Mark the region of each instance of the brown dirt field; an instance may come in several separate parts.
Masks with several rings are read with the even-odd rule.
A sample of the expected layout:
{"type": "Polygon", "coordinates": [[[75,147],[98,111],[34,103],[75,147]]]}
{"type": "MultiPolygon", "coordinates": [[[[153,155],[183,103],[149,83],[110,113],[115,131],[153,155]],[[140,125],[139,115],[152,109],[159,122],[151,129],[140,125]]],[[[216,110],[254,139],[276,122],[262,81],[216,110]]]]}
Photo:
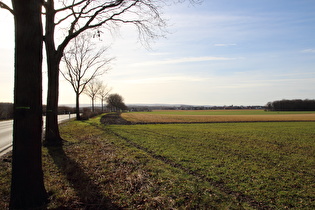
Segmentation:
{"type": "Polygon", "coordinates": [[[291,122],[298,121],[315,121],[315,114],[301,114],[267,115],[161,115],[153,114],[131,113],[122,113],[122,117],[128,121],[136,123],[181,123],[188,122],[186,123],[219,122],[272,122],[293,121],[291,122]]]}

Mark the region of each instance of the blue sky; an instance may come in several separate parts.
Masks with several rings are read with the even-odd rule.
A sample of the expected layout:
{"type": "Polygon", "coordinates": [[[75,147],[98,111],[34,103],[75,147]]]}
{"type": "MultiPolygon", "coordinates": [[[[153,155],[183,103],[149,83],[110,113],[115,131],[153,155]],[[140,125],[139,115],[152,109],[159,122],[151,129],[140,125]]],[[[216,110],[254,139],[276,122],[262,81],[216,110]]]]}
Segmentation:
{"type": "MultiPolygon", "coordinates": [[[[135,29],[131,27],[123,27],[114,40],[106,36],[101,40],[104,45],[111,45],[110,56],[116,57],[111,70],[101,78],[106,83],[113,88],[112,92],[121,94],[125,99],[125,103],[155,103],[209,105],[263,105],[270,101],[282,99],[315,99],[315,1],[311,0],[219,0],[204,0],[203,4],[192,6],[186,3],[173,5],[164,8],[164,16],[168,21],[168,33],[165,38],[158,39],[151,43],[151,50],[146,49],[139,43],[135,29]]],[[[13,83],[13,41],[10,35],[0,33],[0,101],[12,101],[13,83]]],[[[70,86],[62,79],[60,85],[60,104],[74,104],[75,98],[70,86]]],[[[8,25],[10,16],[7,12],[0,11],[0,24],[1,28],[5,25],[8,31],[14,29],[8,25]]],[[[80,103],[89,103],[89,99],[83,95],[80,103]]],[[[44,98],[45,96],[45,82],[44,84],[44,98]]]]}

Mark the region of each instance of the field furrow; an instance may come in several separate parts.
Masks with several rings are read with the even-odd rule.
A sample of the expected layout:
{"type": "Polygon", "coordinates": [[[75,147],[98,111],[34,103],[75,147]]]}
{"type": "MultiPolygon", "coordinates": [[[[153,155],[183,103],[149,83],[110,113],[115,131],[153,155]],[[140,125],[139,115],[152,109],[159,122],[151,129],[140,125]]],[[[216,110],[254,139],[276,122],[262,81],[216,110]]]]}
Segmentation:
{"type": "MultiPolygon", "coordinates": [[[[118,134],[119,133],[113,133],[118,137],[124,139],[125,141],[138,149],[143,151],[149,155],[153,158],[161,161],[171,166],[172,167],[182,170],[186,173],[191,175],[210,184],[218,189],[223,193],[233,196],[235,200],[241,204],[242,203],[246,202],[250,206],[256,209],[271,209],[271,207],[266,204],[265,203],[260,201],[256,201],[255,199],[248,195],[246,195],[239,191],[234,191],[229,188],[223,181],[217,181],[197,172],[197,171],[183,165],[179,163],[164,156],[159,155],[153,151],[134,142],[132,140],[118,134]]],[[[155,135],[167,136],[167,135],[151,132],[155,135]]],[[[128,133],[127,131],[126,134],[128,133]]]]}
{"type": "Polygon", "coordinates": [[[253,208],[260,208],[259,205],[271,208],[307,208],[314,207],[315,181],[314,177],[315,173],[315,146],[314,137],[315,123],[309,122],[280,122],[278,123],[262,123],[192,124],[152,125],[134,125],[124,126],[113,125],[109,127],[112,131],[132,145],[171,165],[211,183],[222,191],[236,196],[240,200],[246,200],[253,208]]]}

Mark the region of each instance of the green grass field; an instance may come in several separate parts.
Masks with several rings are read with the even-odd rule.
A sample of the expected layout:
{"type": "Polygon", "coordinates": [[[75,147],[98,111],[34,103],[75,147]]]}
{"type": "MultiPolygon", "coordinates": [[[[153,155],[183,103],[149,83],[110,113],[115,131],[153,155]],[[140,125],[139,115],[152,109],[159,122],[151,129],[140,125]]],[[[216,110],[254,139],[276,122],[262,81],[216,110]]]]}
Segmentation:
{"type": "Polygon", "coordinates": [[[212,184],[225,193],[238,197],[237,199],[245,201],[252,204],[261,203],[266,207],[279,208],[303,208],[310,209],[315,208],[315,139],[315,123],[309,122],[296,122],[274,123],[240,123],[218,124],[199,124],[147,125],[135,125],[131,126],[111,125],[109,129],[133,145],[154,156],[158,157],[171,165],[200,178],[204,181],[212,184]]]}
{"type": "MultiPolygon", "coordinates": [[[[43,148],[43,167],[45,178],[45,185],[50,197],[50,202],[46,209],[208,209],[315,209],[315,122],[294,122],[216,123],[170,124],[119,125],[105,125],[100,123],[101,116],[85,121],[72,121],[61,125],[60,129],[62,136],[66,141],[62,148],[43,148]]],[[[0,161],[0,209],[8,209],[10,190],[11,156],[0,161]]]]}

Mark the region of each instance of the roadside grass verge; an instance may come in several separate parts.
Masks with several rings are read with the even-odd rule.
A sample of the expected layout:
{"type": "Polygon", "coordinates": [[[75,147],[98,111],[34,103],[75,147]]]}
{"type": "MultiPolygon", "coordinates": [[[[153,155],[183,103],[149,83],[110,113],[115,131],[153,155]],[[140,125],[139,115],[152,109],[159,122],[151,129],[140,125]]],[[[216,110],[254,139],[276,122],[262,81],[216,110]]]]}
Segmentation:
{"type": "Polygon", "coordinates": [[[5,156],[0,158],[0,209],[8,209],[9,207],[10,190],[11,174],[11,159],[9,156],[5,156]]]}

